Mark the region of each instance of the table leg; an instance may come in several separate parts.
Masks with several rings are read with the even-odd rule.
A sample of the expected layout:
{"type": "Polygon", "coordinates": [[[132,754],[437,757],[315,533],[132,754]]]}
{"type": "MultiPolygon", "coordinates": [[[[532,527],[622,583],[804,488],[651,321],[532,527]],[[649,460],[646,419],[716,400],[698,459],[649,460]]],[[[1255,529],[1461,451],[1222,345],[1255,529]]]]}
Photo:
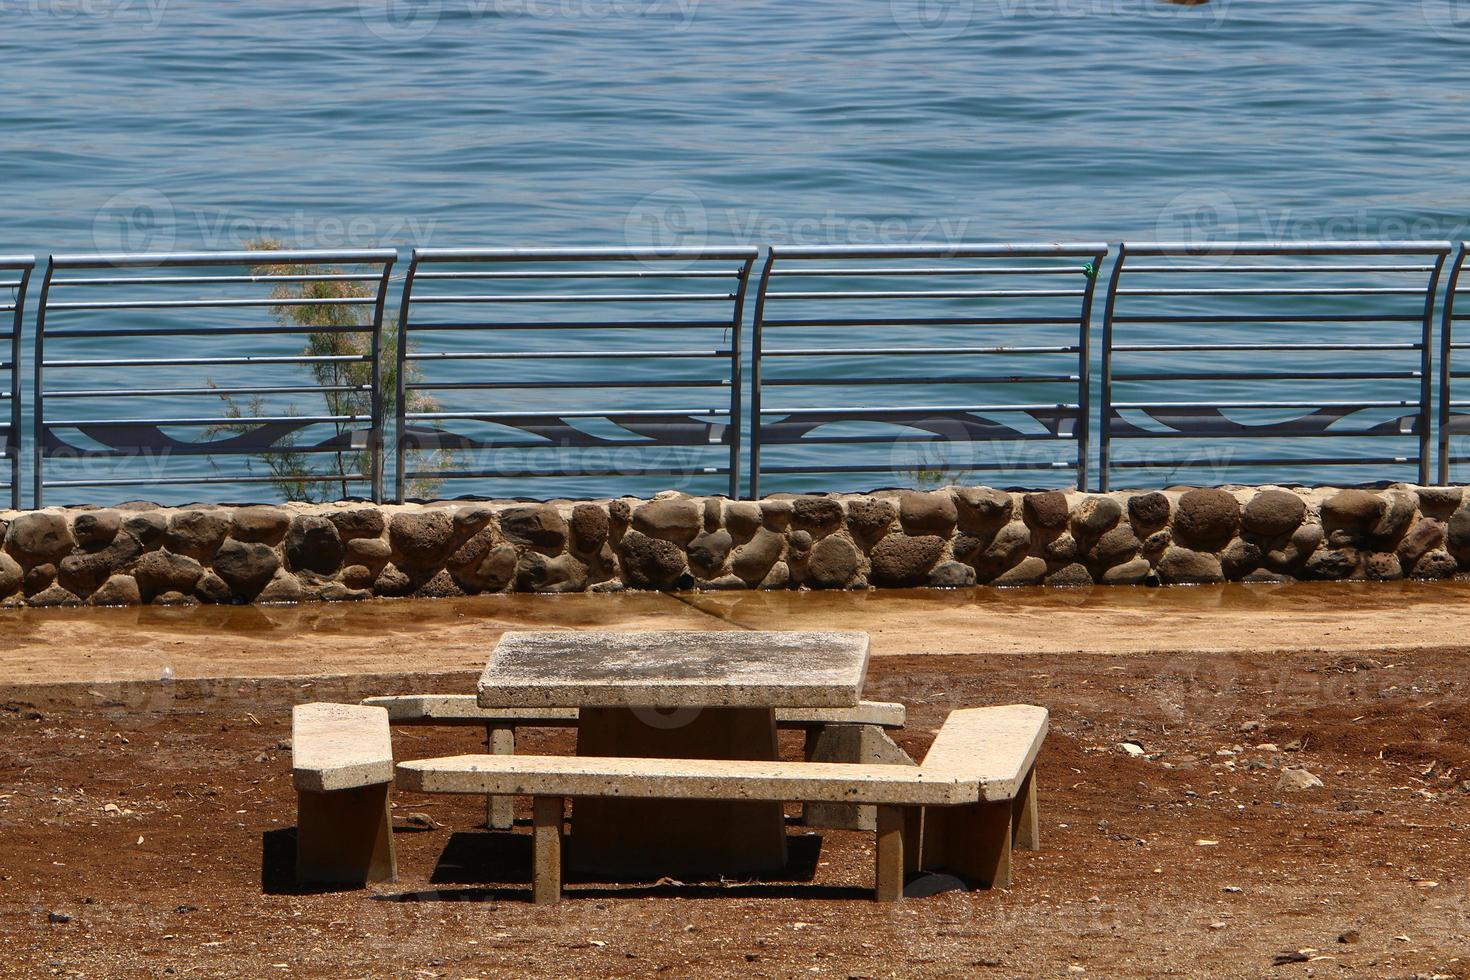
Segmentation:
{"type": "MultiPolygon", "coordinates": [[[[649,881],[663,876],[695,878],[776,870],[786,865],[784,810],[780,803],[585,798],[574,800],[568,861],[576,870],[649,881]]],[[[583,708],[579,717],[577,754],[587,756],[771,760],[778,758],[773,709],[716,707],[679,709],[668,713],[646,708],[583,708]]]]}

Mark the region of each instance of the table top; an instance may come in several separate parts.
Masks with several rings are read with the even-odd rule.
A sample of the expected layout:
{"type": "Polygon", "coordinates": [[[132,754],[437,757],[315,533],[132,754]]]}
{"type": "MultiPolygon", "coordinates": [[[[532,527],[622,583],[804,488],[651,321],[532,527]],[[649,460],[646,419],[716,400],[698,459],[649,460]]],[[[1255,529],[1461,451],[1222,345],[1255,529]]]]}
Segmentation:
{"type": "Polygon", "coordinates": [[[504,632],[478,683],[478,703],[484,707],[726,706],[735,707],[854,707],[860,699],[869,655],[869,635],[860,632],[806,631],[727,631],[595,632],[586,631],[504,632]]]}

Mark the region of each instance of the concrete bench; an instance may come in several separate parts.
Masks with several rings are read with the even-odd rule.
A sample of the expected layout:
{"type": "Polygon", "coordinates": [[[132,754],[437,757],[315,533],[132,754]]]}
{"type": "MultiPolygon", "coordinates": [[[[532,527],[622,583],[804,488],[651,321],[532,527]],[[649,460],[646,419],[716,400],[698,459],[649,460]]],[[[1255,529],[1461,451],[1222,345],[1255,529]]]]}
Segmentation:
{"type": "Polygon", "coordinates": [[[1050,726],[1047,709],[1026,704],[962,709],[950,713],[920,766],[933,775],[964,774],[980,780],[979,798],[956,806],[926,808],[924,812],[920,867],[925,871],[949,871],[968,883],[1008,888],[1012,845],[1031,851],[1040,847],[1035,760],[1050,726]]]}
{"type": "Polygon", "coordinates": [[[1012,845],[1034,850],[1039,844],[1034,763],[1048,726],[1047,709],[1026,705],[955,710],[950,714],[921,765],[539,756],[469,755],[405,762],[397,766],[399,787],[420,792],[533,796],[533,897],[538,904],[560,900],[562,831],[566,798],[623,798],[864,804],[876,806],[875,897],[882,902],[900,899],[907,871],[950,871],[973,885],[1008,886],[1012,845]]]}
{"type": "MultiPolygon", "coordinates": [[[[884,731],[904,727],[907,712],[901,703],[864,701],[851,708],[776,708],[777,728],[804,730],[807,761],[866,763],[914,764],[884,731]]],[[[362,704],[386,709],[394,725],[485,727],[487,751],[498,756],[514,754],[515,730],[520,727],[576,727],[579,715],[577,708],[482,708],[473,694],[408,694],[364,698],[362,704]]],[[[807,826],[874,831],[876,815],[871,806],[812,804],[804,808],[803,821],[807,826]]],[[[490,829],[508,829],[514,825],[510,798],[501,796],[487,797],[486,827],[490,829]]]]}
{"type": "Polygon", "coordinates": [[[396,863],[392,839],[389,788],[394,776],[388,713],[382,708],[346,704],[310,703],[292,707],[292,777],[298,800],[296,880],[305,883],[360,885],[396,879],[396,863]]]}

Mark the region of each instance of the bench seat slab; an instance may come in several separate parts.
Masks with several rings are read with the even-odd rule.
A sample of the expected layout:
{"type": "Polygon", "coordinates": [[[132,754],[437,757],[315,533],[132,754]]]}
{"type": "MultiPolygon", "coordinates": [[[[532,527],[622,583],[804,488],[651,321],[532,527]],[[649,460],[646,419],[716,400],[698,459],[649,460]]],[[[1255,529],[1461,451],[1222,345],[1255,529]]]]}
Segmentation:
{"type": "Polygon", "coordinates": [[[981,800],[1010,801],[1020,793],[1024,779],[1031,770],[1048,729],[1048,713],[1045,708],[1031,705],[1008,705],[954,710],[949,714],[922,762],[923,769],[937,773],[953,773],[979,780],[981,800]]]}
{"type": "Polygon", "coordinates": [[[294,705],[292,715],[292,750],[293,784],[299,790],[321,793],[388,783],[393,779],[392,748],[388,714],[383,708],[349,704],[310,703],[294,705]]]}
{"type": "Polygon", "coordinates": [[[401,788],[430,793],[499,794],[526,796],[559,794],[574,797],[616,797],[653,799],[752,800],[945,806],[977,801],[978,783],[950,773],[933,773],[914,766],[729,760],[467,755],[403,762],[396,769],[401,788]]]}

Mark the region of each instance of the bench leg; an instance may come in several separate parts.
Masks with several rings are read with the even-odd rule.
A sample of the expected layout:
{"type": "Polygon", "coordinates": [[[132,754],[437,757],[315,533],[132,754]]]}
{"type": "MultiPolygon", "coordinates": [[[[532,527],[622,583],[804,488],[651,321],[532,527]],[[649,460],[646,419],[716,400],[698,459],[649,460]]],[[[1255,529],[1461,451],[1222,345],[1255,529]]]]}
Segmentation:
{"type": "Polygon", "coordinates": [[[396,880],[396,864],[392,834],[388,783],[326,793],[298,790],[296,877],[298,882],[316,884],[364,885],[373,882],[390,882],[396,880]]]}
{"type": "Polygon", "coordinates": [[[901,806],[885,806],[876,807],[875,900],[882,902],[899,901],[903,896],[905,861],[905,811],[901,806]]]}
{"type": "MultiPolygon", "coordinates": [[[[807,730],[805,759],[815,762],[915,765],[913,761],[879,726],[841,723],[832,723],[807,730]]],[[[871,831],[876,829],[875,807],[869,805],[809,803],[803,807],[803,824],[810,827],[871,831]]]]}
{"type": "Polygon", "coordinates": [[[1013,847],[1026,850],[1039,850],[1039,817],[1037,805],[1037,791],[1034,765],[1026,776],[1013,804],[1013,847]]]}
{"type": "Polygon", "coordinates": [[[535,904],[552,904],[560,901],[562,884],[562,856],[564,801],[560,796],[538,796],[533,798],[533,900],[535,904]]]}
{"type": "Polygon", "coordinates": [[[925,871],[945,871],[955,874],[971,886],[1008,887],[1013,828],[1013,805],[1011,800],[954,806],[925,808],[921,864],[925,871]]]}
{"type": "Polygon", "coordinates": [[[919,806],[902,807],[904,820],[903,827],[903,859],[905,875],[914,874],[920,870],[922,831],[924,808],[919,806]]]}
{"type": "MultiPolygon", "coordinates": [[[[486,828],[492,830],[508,830],[514,827],[513,797],[492,795],[486,798],[486,828]]],[[[515,733],[514,727],[492,726],[486,727],[486,745],[489,753],[495,755],[514,755],[515,733]]]]}

